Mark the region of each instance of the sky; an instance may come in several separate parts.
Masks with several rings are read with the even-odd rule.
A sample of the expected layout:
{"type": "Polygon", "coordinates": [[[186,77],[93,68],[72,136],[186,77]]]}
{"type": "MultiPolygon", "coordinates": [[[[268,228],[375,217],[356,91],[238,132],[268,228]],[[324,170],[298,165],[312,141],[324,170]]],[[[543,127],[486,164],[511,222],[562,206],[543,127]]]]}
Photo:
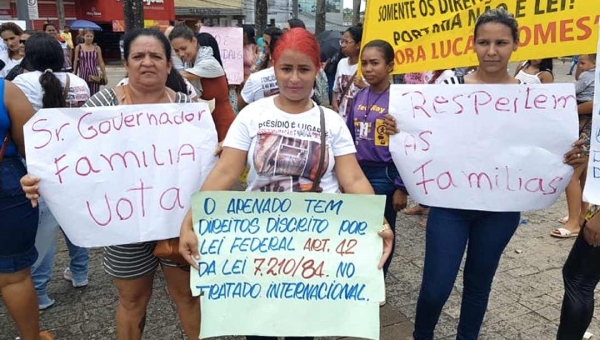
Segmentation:
{"type": "MultiPolygon", "coordinates": [[[[351,0],[343,0],[343,8],[350,8],[351,10],[352,6],[353,1],[351,0]]],[[[362,0],[362,3],[361,8],[364,7],[364,0],[362,0]]]]}

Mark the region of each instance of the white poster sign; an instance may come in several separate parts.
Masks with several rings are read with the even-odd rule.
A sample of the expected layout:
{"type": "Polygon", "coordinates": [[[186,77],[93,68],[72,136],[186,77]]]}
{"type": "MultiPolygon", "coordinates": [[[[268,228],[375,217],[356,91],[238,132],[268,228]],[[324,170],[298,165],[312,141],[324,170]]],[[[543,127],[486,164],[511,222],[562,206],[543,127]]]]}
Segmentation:
{"type": "Polygon", "coordinates": [[[244,80],[244,75],[243,62],[244,58],[243,53],[243,29],[240,27],[211,27],[203,26],[199,31],[211,34],[216,40],[219,46],[220,54],[226,74],[229,85],[236,85],[241,84],[244,80]]]}
{"type": "Polygon", "coordinates": [[[385,197],[372,195],[346,195],[306,193],[200,192],[193,196],[193,212],[196,234],[199,239],[199,270],[191,271],[191,288],[195,295],[203,293],[201,302],[202,316],[201,338],[232,335],[295,336],[346,336],[379,339],[379,302],[385,298],[383,271],[377,268],[381,256],[382,240],[376,233],[381,229],[385,197]]]}
{"type": "Polygon", "coordinates": [[[35,20],[39,19],[38,2],[38,0],[27,0],[29,19],[31,20],[35,20]]]}
{"type": "MultiPolygon", "coordinates": [[[[585,185],[584,192],[584,199],[589,202],[598,205],[600,204],[600,121],[599,117],[600,113],[600,70],[597,66],[595,69],[595,82],[592,121],[592,132],[590,138],[590,145],[589,160],[585,185]]],[[[598,44],[598,52],[600,52],[600,38],[598,44]]]]}
{"type": "Polygon", "coordinates": [[[30,174],[41,178],[39,191],[63,229],[74,244],[86,247],[106,246],[172,238],[178,236],[181,222],[191,203],[191,195],[197,191],[216,160],[213,154],[217,143],[217,137],[211,113],[205,103],[187,104],[161,104],[69,109],[42,109],[24,127],[28,168],[30,174]]]}
{"type": "Polygon", "coordinates": [[[563,163],[563,155],[571,149],[571,145],[577,138],[577,110],[573,84],[547,84],[535,85],[391,85],[389,112],[396,118],[400,132],[390,138],[390,148],[394,162],[398,168],[411,196],[420,203],[432,206],[441,207],[493,211],[522,211],[545,208],[554,202],[569,182],[573,168],[563,163]]]}

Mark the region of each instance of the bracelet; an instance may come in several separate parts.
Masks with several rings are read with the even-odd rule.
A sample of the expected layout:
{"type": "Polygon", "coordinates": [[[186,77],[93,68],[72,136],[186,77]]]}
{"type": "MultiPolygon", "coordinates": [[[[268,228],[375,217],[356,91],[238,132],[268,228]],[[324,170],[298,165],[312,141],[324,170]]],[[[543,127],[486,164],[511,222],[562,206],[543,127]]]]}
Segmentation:
{"type": "Polygon", "coordinates": [[[380,232],[384,232],[388,230],[391,230],[391,226],[386,222],[387,223],[384,223],[381,230],[380,231],[380,232]]]}

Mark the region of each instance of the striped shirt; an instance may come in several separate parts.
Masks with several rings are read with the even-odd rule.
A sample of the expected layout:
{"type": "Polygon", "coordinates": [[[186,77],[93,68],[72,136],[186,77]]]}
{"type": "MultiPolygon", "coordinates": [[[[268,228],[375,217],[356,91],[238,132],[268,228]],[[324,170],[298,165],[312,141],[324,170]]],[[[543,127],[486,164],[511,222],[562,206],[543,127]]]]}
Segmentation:
{"type": "MultiPolygon", "coordinates": [[[[176,267],[180,266],[166,259],[160,259],[153,254],[154,249],[156,245],[156,241],[146,242],[131,244],[104,247],[103,262],[103,266],[106,273],[116,278],[125,279],[133,279],[145,276],[155,271],[159,263],[171,267],[176,267]]],[[[82,107],[95,107],[116,106],[120,105],[115,91],[111,88],[99,91],[85,103],[82,107]]],[[[177,92],[174,103],[192,103],[191,99],[183,93],[177,92]]]]}

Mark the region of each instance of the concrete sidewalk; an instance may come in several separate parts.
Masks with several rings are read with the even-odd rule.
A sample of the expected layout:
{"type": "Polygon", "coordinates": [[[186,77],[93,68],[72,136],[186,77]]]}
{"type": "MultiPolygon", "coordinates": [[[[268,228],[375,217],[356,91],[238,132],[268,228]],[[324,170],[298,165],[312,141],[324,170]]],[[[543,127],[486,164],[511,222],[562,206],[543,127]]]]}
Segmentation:
{"type": "MultiPolygon", "coordinates": [[[[563,196],[551,209],[523,214],[521,225],[503,255],[494,283],[489,305],[480,338],[484,340],[516,339],[529,340],[550,340],[555,338],[563,292],[561,270],[574,239],[556,239],[549,236],[551,230],[558,226],[557,219],[565,215],[566,202],[563,196]]],[[[57,301],[55,306],[40,314],[42,329],[51,331],[59,339],[77,340],[88,339],[116,339],[114,319],[114,311],[117,299],[115,290],[110,279],[103,271],[101,263],[101,250],[93,250],[90,266],[89,286],[82,289],[75,289],[61,277],[69,256],[61,237],[54,270],[54,278],[49,287],[49,295],[57,301]]],[[[397,249],[386,283],[388,303],[381,310],[381,340],[398,340],[411,339],[416,303],[420,287],[424,252],[425,229],[419,225],[420,217],[410,217],[399,213],[397,228],[397,249]]],[[[164,280],[160,272],[155,279],[153,297],[148,310],[147,324],[144,339],[159,340],[184,339],[173,304],[167,297],[164,280]]],[[[462,287],[462,277],[460,274],[453,291],[444,309],[436,330],[436,339],[454,339],[459,316],[462,287]]],[[[16,335],[16,330],[4,307],[0,303],[0,340],[14,340],[16,335]]],[[[573,81],[567,75],[568,63],[562,64],[557,60],[555,70],[557,81],[573,81]]],[[[110,84],[116,83],[123,75],[123,68],[109,67],[110,84]]],[[[600,337],[600,320],[597,313],[589,329],[600,337]]],[[[600,307],[600,299],[595,306],[600,307]]]]}

